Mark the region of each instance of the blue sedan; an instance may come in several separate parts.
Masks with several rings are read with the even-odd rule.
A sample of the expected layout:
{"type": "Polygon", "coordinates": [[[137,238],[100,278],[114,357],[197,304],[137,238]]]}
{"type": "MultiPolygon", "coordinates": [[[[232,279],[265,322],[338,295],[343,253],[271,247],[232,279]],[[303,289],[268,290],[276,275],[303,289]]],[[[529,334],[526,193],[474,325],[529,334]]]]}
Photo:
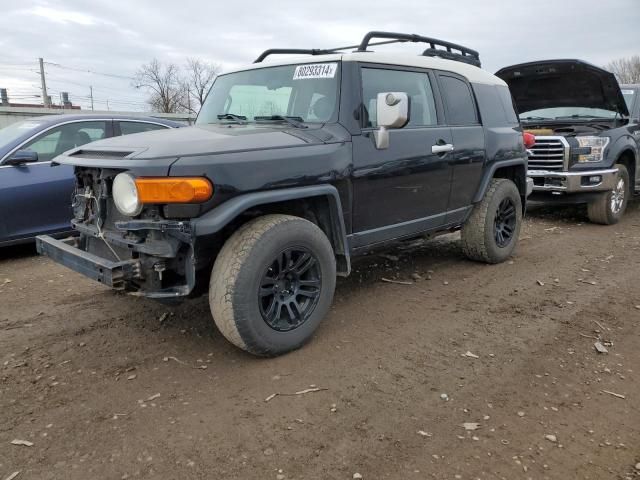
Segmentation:
{"type": "Polygon", "coordinates": [[[54,115],[38,117],[12,124],[0,130],[0,246],[32,241],[36,235],[61,233],[70,231],[71,207],[71,198],[74,187],[73,167],[59,166],[50,169],[52,159],[67,150],[104,138],[167,128],[174,128],[185,126],[180,123],[157,118],[116,115],[77,114],[73,115],[54,115]]]}

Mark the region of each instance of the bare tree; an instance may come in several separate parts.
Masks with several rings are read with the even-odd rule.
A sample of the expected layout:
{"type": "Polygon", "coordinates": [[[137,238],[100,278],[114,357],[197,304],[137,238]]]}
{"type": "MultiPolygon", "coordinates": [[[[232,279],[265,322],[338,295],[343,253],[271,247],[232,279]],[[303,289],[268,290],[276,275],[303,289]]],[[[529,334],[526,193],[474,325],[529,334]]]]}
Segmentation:
{"type": "Polygon", "coordinates": [[[605,66],[606,69],[614,73],[620,84],[640,83],[640,55],[635,55],[630,57],[617,59],[612,61],[605,66]]]}
{"type": "Polygon", "coordinates": [[[163,64],[154,58],[149,64],[142,65],[135,75],[136,83],[137,88],[143,87],[150,91],[151,96],[147,101],[155,111],[163,113],[175,113],[183,110],[185,92],[183,86],[178,67],[173,63],[163,64]]]}
{"type": "Polygon", "coordinates": [[[221,70],[221,66],[195,58],[188,58],[186,64],[186,76],[183,82],[183,89],[186,90],[186,99],[187,104],[182,106],[192,113],[197,113],[203,104],[208,91],[216,77],[221,70]]]}

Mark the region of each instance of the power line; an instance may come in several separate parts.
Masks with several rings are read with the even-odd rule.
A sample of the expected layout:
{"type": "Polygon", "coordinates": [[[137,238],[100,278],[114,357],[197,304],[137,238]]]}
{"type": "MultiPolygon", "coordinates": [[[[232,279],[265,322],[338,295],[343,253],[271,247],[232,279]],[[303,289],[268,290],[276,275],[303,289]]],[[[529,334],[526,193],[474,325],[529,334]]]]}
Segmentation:
{"type": "Polygon", "coordinates": [[[114,74],[99,72],[88,69],[83,69],[72,67],[67,66],[52,62],[45,62],[46,64],[54,66],[60,68],[68,70],[105,76],[108,77],[124,79],[130,80],[134,80],[136,78],[122,75],[114,74]]]}

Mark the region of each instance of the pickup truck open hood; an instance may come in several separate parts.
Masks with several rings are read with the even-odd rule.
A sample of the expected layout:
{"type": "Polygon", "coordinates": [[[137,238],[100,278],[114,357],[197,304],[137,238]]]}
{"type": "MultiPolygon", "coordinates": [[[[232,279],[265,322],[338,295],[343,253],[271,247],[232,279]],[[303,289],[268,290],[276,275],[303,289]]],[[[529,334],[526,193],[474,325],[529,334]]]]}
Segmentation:
{"type": "Polygon", "coordinates": [[[616,112],[627,117],[629,113],[617,80],[613,74],[594,65],[579,60],[564,59],[531,62],[505,67],[498,71],[495,75],[507,82],[520,114],[537,109],[560,107],[587,107],[604,109],[616,112]]]}

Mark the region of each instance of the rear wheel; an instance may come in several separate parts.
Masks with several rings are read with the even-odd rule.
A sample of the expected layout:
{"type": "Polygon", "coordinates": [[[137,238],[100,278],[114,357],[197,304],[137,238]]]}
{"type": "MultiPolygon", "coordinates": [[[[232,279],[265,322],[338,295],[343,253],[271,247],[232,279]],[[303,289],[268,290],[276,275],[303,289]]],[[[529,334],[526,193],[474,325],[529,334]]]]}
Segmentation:
{"type": "Polygon", "coordinates": [[[482,201],[475,205],[470,217],[462,228],[462,245],[463,251],[467,257],[473,260],[489,263],[499,263],[510,257],[516,246],[522,222],[522,207],[520,194],[516,186],[510,179],[493,179],[482,201]]]}
{"type": "Polygon", "coordinates": [[[588,204],[588,216],[590,221],[598,224],[609,225],[618,223],[625,211],[630,193],[630,189],[629,174],[627,168],[621,164],[617,164],[618,173],[613,190],[599,194],[595,199],[588,204]]]}
{"type": "Polygon", "coordinates": [[[209,296],[210,306],[215,323],[226,338],[237,346],[255,355],[276,356],[298,348],[308,341],[331,305],[336,281],[336,270],[334,252],[325,234],[314,224],[301,218],[285,215],[268,215],[254,220],[244,225],[226,241],[216,260],[211,277],[209,296]]]}

